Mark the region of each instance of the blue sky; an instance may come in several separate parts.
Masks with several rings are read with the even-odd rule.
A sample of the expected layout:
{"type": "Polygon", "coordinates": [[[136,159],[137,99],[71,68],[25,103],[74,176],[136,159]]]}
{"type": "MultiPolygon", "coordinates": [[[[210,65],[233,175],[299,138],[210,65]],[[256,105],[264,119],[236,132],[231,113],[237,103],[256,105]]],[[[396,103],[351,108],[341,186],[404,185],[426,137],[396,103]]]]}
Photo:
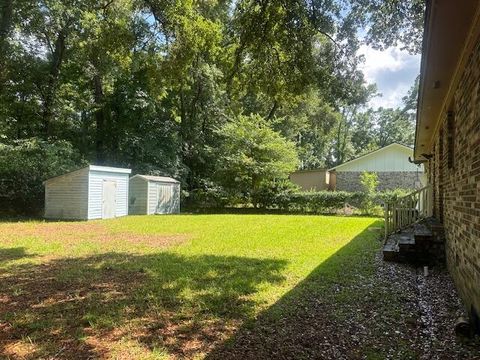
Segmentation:
{"type": "Polygon", "coordinates": [[[372,108],[383,107],[395,107],[401,105],[402,97],[406,95],[413,83],[420,70],[420,55],[411,55],[407,52],[400,49],[400,47],[393,47],[389,48],[384,51],[375,50],[368,46],[364,45],[359,50],[359,54],[365,55],[365,62],[361,67],[368,83],[376,83],[378,90],[383,96],[372,99],[369,104],[372,108]]]}

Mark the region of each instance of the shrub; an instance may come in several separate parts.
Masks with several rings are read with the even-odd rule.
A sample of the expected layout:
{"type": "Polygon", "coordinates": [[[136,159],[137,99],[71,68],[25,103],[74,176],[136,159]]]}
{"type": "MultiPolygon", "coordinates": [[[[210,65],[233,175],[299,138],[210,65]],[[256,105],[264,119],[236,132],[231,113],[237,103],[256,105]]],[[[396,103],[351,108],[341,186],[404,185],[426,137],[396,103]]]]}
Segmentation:
{"type": "Polygon", "coordinates": [[[412,192],[412,190],[406,189],[395,189],[377,193],[375,199],[376,203],[379,204],[383,204],[392,202],[402,197],[407,195],[412,192]]]}
{"type": "Polygon", "coordinates": [[[325,191],[321,191],[317,192],[303,192],[287,193],[281,194],[277,197],[276,206],[285,211],[289,211],[309,213],[330,213],[339,211],[344,209],[346,205],[352,205],[354,206],[362,201],[364,194],[360,193],[352,193],[339,191],[335,192],[325,191]]]}
{"type": "Polygon", "coordinates": [[[374,200],[375,194],[376,189],[378,185],[378,175],[374,172],[370,172],[364,171],[360,176],[360,181],[362,185],[364,193],[366,194],[360,206],[361,210],[363,214],[372,214],[376,212],[374,200]]]}
{"type": "Polygon", "coordinates": [[[183,193],[186,206],[208,208],[219,208],[224,207],[234,202],[232,199],[232,195],[227,192],[223,187],[209,181],[203,181],[199,188],[183,193]]]}
{"type": "Polygon", "coordinates": [[[285,179],[282,179],[274,181],[263,181],[260,185],[257,191],[251,194],[253,205],[258,204],[259,207],[263,209],[270,208],[278,208],[280,207],[278,203],[279,199],[285,196],[288,196],[298,191],[299,188],[289,180],[285,179]]]}
{"type": "Polygon", "coordinates": [[[3,211],[21,214],[38,214],[44,206],[44,188],[42,182],[51,177],[57,176],[80,167],[83,163],[78,155],[73,149],[70,143],[64,141],[48,142],[34,138],[32,139],[19,140],[9,144],[0,144],[0,207],[3,211]]]}

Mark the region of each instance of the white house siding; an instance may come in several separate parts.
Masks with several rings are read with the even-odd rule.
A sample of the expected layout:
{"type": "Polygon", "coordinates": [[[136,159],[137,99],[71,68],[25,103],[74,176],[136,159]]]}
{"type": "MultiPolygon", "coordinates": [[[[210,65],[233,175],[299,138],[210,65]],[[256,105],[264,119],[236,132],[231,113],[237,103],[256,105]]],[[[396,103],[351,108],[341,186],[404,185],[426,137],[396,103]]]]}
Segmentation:
{"type": "Polygon", "coordinates": [[[335,167],[337,172],[348,171],[354,171],[361,172],[365,171],[374,172],[391,172],[395,171],[402,172],[415,172],[419,171],[423,173],[423,166],[420,167],[408,161],[409,156],[413,158],[413,150],[398,144],[394,144],[390,146],[371,153],[359,158],[335,167]]]}
{"type": "Polygon", "coordinates": [[[50,179],[45,182],[45,218],[56,219],[88,219],[88,167],[74,172],[50,179]]]}
{"type": "Polygon", "coordinates": [[[130,178],[129,197],[129,214],[134,214],[138,215],[143,214],[147,214],[148,204],[148,197],[147,199],[148,191],[148,183],[146,180],[136,177],[130,178]]]}
{"type": "Polygon", "coordinates": [[[89,174],[88,209],[88,219],[102,219],[103,180],[115,181],[117,185],[116,188],[116,207],[115,216],[118,217],[128,215],[128,193],[129,175],[126,173],[117,173],[105,171],[91,170],[89,174]]]}

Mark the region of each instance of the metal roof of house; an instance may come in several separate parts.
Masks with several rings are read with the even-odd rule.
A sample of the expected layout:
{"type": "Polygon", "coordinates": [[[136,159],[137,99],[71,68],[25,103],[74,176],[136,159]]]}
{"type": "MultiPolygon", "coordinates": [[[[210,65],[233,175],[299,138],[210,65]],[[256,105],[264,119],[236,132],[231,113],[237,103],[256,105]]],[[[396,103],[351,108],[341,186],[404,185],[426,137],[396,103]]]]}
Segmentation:
{"type": "Polygon", "coordinates": [[[148,181],[174,183],[179,183],[179,181],[173,178],[169,177],[161,176],[145,175],[137,174],[138,175],[134,175],[132,178],[138,177],[148,181]]]}

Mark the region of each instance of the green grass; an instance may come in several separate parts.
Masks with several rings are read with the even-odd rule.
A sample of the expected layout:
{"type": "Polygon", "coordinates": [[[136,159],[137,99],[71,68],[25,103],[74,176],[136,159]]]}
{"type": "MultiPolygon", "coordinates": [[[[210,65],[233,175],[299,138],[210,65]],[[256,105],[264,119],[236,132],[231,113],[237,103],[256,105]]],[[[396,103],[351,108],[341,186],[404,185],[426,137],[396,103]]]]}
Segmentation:
{"type": "Polygon", "coordinates": [[[367,276],[375,270],[371,262],[361,260],[379,248],[379,232],[367,229],[381,226],[381,222],[374,218],[321,216],[263,215],[179,215],[175,216],[132,216],[113,220],[82,223],[0,223],[0,296],[4,301],[0,303],[1,322],[7,324],[5,355],[28,353],[35,357],[55,354],[59,350],[66,356],[86,357],[163,358],[173,355],[192,357],[205,355],[214,346],[232,336],[242,325],[251,322],[261,313],[271,308],[270,316],[275,317],[294,308],[282,299],[313,291],[326,291],[328,285],[351,281],[357,276],[367,276]],[[331,264],[321,272],[322,284],[305,281],[327,261],[331,264]],[[345,272],[345,256],[349,257],[358,270],[345,272]],[[335,260],[343,250],[342,261],[335,260]],[[173,245],[165,246],[171,240],[173,245]]]}

